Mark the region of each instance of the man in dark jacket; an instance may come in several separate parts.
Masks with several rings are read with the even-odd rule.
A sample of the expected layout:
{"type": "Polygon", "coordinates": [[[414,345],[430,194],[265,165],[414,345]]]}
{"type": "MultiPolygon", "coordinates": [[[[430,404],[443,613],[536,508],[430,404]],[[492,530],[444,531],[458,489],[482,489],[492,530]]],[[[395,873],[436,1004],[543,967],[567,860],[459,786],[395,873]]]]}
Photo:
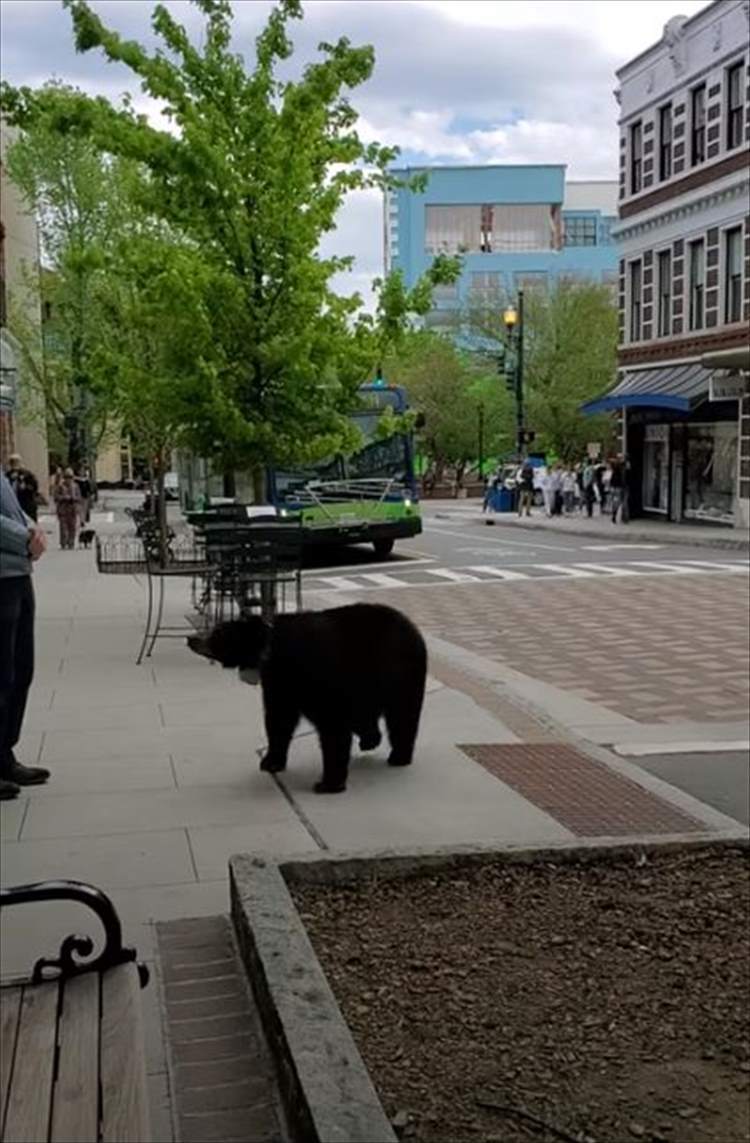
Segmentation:
{"type": "Polygon", "coordinates": [[[9,466],[7,472],[8,479],[15,494],[22,511],[31,519],[36,521],[38,509],[38,481],[31,471],[23,467],[21,455],[14,453],[9,458],[9,466]]]}
{"type": "Polygon", "coordinates": [[[49,770],[37,767],[26,767],[16,760],[14,749],[20,737],[34,666],[34,595],[32,583],[32,563],[42,555],[47,547],[44,531],[24,513],[7,477],[0,469],[0,801],[16,797],[21,786],[41,784],[49,778],[49,770]]]}

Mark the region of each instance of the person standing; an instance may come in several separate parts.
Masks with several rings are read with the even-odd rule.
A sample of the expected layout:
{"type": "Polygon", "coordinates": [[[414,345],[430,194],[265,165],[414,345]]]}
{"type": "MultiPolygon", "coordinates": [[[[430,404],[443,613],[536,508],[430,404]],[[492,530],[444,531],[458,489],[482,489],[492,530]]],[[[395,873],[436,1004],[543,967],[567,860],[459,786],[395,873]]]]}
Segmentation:
{"type": "Polygon", "coordinates": [[[7,470],[8,480],[15,494],[22,511],[33,521],[37,520],[39,496],[39,488],[37,479],[31,471],[22,466],[22,457],[17,453],[12,453],[9,458],[9,466],[7,470]]]}
{"type": "Polygon", "coordinates": [[[576,481],[576,473],[569,465],[562,471],[562,490],[564,510],[565,514],[572,514],[575,508],[577,482],[576,481]]]}
{"type": "Polygon", "coordinates": [[[27,767],[17,761],[14,751],[20,737],[34,666],[34,595],[31,575],[33,562],[42,556],[46,548],[45,531],[24,513],[6,475],[0,471],[0,800],[15,799],[21,786],[40,784],[49,779],[49,771],[39,767],[27,767]]]}
{"type": "Polygon", "coordinates": [[[77,532],[80,496],[80,492],[71,468],[66,468],[62,477],[55,485],[53,490],[59,526],[60,547],[64,550],[72,550],[75,546],[77,532]]]}
{"type": "Polygon", "coordinates": [[[76,475],[75,480],[80,493],[79,512],[81,525],[88,523],[90,519],[90,508],[93,492],[93,488],[89,468],[85,467],[80,475],[76,475]]]}
{"type": "Polygon", "coordinates": [[[627,523],[627,475],[625,458],[620,454],[611,461],[611,472],[609,486],[611,501],[611,518],[613,524],[617,523],[618,513],[619,513],[621,523],[627,523]]]}
{"type": "Polygon", "coordinates": [[[517,478],[518,492],[518,515],[520,518],[525,510],[525,516],[530,517],[534,498],[534,467],[526,460],[521,468],[517,478]]]}
{"type": "Polygon", "coordinates": [[[582,469],[581,480],[582,498],[588,518],[592,518],[594,502],[596,498],[596,470],[590,458],[584,465],[582,469]]]}

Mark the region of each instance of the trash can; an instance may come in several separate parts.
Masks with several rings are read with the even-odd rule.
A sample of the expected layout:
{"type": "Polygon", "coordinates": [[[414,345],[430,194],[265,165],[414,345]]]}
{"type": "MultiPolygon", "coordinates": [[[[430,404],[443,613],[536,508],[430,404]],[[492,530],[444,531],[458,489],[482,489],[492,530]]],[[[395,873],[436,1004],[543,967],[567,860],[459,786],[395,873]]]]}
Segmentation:
{"type": "Polygon", "coordinates": [[[513,494],[511,490],[503,486],[493,488],[490,494],[488,506],[491,511],[498,512],[511,512],[513,509],[513,494]]]}

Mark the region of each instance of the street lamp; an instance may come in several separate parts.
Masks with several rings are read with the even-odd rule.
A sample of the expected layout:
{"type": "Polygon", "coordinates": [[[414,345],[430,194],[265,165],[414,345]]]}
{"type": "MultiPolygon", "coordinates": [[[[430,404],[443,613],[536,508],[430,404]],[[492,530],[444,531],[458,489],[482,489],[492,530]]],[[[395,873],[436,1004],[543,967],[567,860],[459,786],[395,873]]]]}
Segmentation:
{"type": "Polygon", "coordinates": [[[514,390],[516,406],[516,439],[519,458],[523,458],[525,447],[523,390],[523,291],[519,289],[517,297],[517,307],[510,303],[505,309],[502,316],[509,344],[514,347],[514,390]]]}
{"type": "Polygon", "coordinates": [[[509,336],[512,335],[514,328],[518,321],[518,312],[515,307],[511,304],[503,311],[503,322],[509,336]]]}

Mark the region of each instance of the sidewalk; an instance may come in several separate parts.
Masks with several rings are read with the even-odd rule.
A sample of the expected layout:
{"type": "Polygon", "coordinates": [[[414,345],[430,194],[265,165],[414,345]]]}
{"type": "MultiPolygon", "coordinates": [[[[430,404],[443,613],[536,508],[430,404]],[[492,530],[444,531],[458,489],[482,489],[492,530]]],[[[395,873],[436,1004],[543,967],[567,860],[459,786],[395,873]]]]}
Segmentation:
{"type": "MultiPolygon", "coordinates": [[[[485,843],[530,845],[583,837],[661,835],[738,832],[737,823],[629,763],[593,747],[580,754],[574,732],[554,719],[554,702],[581,724],[612,722],[612,714],[590,703],[572,708],[561,691],[527,693],[532,680],[432,637],[433,663],[415,765],[404,770],[389,770],[380,754],[353,761],[347,793],[322,799],[311,792],[320,767],[318,745],[309,728],[302,727],[292,749],[289,769],[280,782],[259,772],[257,751],[264,745],[260,692],[189,652],[181,638],[158,641],[153,659],[135,666],[144,618],[145,584],[133,577],[98,575],[93,552],[50,552],[37,567],[37,671],[18,757],[51,768],[51,781],[0,807],[3,885],[57,878],[88,880],[111,894],[122,919],[125,939],[159,970],[154,923],[228,912],[227,862],[233,852],[263,851],[275,854],[485,843]]],[[[90,916],[76,906],[24,906],[23,919],[3,918],[1,951],[3,976],[27,972],[37,956],[54,954],[65,935],[93,930],[90,916]]],[[[149,1072],[160,1124],[158,1138],[171,1139],[167,1066],[157,983],[144,993],[149,1034],[149,1072]]],[[[180,624],[187,609],[187,582],[168,583],[168,621],[180,624]]]]}
{"type": "Polygon", "coordinates": [[[536,509],[531,517],[519,517],[514,513],[481,513],[481,505],[477,504],[475,510],[477,522],[510,528],[541,529],[576,536],[594,537],[615,543],[648,542],[747,551],[750,546],[750,531],[721,525],[692,525],[655,521],[639,518],[625,525],[613,525],[609,516],[596,515],[589,519],[579,513],[572,516],[547,518],[541,509],[536,509]]]}

